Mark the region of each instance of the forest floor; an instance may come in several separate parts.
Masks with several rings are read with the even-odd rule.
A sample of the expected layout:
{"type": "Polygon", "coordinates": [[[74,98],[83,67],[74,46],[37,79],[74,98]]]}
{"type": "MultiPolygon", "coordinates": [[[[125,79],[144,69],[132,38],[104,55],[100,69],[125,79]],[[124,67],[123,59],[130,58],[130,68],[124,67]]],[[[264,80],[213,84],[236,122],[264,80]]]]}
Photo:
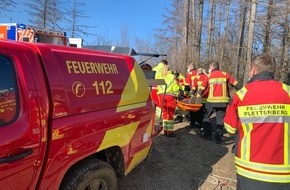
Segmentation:
{"type": "Polygon", "coordinates": [[[175,124],[175,130],[176,137],[165,137],[162,133],[154,138],[152,151],[147,159],[135,168],[129,175],[124,178],[119,180],[119,190],[218,190],[225,189],[229,190],[236,189],[236,180],[234,162],[234,155],[230,152],[234,144],[234,137],[230,137],[226,133],[221,144],[216,144],[214,140],[206,140],[201,138],[197,135],[192,133],[192,130],[187,126],[189,122],[182,122],[182,123],[175,124]]]}

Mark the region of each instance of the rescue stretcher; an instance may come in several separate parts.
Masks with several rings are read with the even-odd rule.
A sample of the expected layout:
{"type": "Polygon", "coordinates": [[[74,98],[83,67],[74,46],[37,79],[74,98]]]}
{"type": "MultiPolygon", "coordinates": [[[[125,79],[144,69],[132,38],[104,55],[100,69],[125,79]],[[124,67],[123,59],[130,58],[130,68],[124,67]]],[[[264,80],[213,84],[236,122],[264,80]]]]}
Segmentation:
{"type": "Polygon", "coordinates": [[[182,100],[177,100],[177,104],[178,108],[182,110],[183,111],[191,111],[195,112],[199,111],[202,106],[202,104],[195,104],[191,103],[190,98],[186,98],[182,100]]]}

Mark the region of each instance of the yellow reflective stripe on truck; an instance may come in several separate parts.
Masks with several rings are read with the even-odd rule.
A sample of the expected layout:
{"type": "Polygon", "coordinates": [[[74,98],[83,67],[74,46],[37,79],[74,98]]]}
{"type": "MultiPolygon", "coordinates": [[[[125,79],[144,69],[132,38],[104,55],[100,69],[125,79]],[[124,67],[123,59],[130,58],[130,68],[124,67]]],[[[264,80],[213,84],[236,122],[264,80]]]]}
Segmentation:
{"type": "Polygon", "coordinates": [[[148,156],[151,146],[147,146],[147,147],[136,153],[133,158],[125,172],[125,176],[126,175],[136,166],[144,160],[146,160],[144,159],[148,156]]]}
{"type": "Polygon", "coordinates": [[[148,99],[150,94],[149,90],[149,86],[146,86],[147,82],[145,81],[147,81],[143,72],[137,63],[135,63],[133,68],[128,78],[128,80],[124,88],[123,92],[121,96],[121,99],[117,108],[116,113],[120,112],[146,106],[146,102],[148,99]]]}
{"type": "Polygon", "coordinates": [[[106,132],[101,144],[98,149],[97,152],[101,150],[105,149],[109,147],[117,146],[121,147],[125,146],[129,144],[140,122],[140,121],[132,123],[131,123],[127,125],[118,127],[107,131],[106,132]]]}
{"type": "MultiPolygon", "coordinates": [[[[144,160],[148,155],[151,147],[151,142],[150,145],[146,147],[138,152],[134,154],[134,156],[125,172],[125,175],[127,175],[133,168],[144,160]]],[[[153,120],[152,118],[148,126],[147,127],[145,134],[144,133],[143,137],[144,139],[144,134],[148,135],[147,139],[148,137],[149,139],[152,133],[152,130],[153,120]]],[[[142,142],[144,142],[147,140],[142,139],[142,142]]]]}

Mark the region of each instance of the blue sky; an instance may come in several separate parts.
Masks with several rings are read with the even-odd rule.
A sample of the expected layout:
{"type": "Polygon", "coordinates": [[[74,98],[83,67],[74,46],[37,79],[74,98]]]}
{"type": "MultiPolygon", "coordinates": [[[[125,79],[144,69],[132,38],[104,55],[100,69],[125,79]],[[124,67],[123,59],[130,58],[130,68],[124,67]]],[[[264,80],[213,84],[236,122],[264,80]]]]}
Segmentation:
{"type": "MultiPolygon", "coordinates": [[[[134,37],[145,40],[154,37],[154,29],[162,28],[162,23],[163,19],[162,15],[166,14],[166,8],[170,7],[171,1],[167,0],[87,0],[83,2],[87,5],[82,7],[79,9],[86,11],[84,14],[90,18],[82,19],[83,25],[91,25],[96,26],[93,32],[100,36],[106,37],[110,40],[115,42],[120,40],[120,32],[121,28],[127,28],[130,35],[134,37]]],[[[20,14],[22,8],[19,6],[16,10],[0,16],[0,23],[7,22],[13,22],[26,24],[33,25],[33,23],[28,23],[27,13],[23,12],[20,14]]],[[[85,39],[87,43],[91,44],[97,41],[91,37],[90,37],[85,39]]]]}

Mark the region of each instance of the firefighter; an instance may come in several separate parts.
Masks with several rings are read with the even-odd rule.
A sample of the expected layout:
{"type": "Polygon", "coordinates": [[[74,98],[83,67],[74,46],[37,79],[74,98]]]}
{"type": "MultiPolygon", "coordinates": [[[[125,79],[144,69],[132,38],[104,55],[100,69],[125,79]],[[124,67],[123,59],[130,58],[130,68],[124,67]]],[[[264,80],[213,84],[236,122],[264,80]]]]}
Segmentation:
{"type": "Polygon", "coordinates": [[[176,80],[174,75],[170,70],[170,66],[166,65],[162,70],[160,78],[165,80],[166,86],[164,85],[159,85],[157,86],[158,90],[158,95],[160,102],[162,106],[162,115],[163,123],[164,135],[169,137],[173,137],[175,136],[173,132],[174,130],[174,118],[176,107],[176,94],[177,94],[179,90],[179,86],[176,80]],[[165,91],[165,96],[164,94],[165,91]]]}
{"type": "Polygon", "coordinates": [[[185,84],[184,91],[185,95],[189,95],[191,93],[188,93],[192,90],[194,90],[196,89],[192,89],[193,83],[194,80],[197,74],[197,72],[193,63],[192,63],[188,65],[188,67],[185,80],[185,84]]]}
{"type": "Polygon", "coordinates": [[[174,75],[175,75],[177,81],[180,87],[180,91],[184,91],[185,83],[185,77],[182,75],[183,74],[178,71],[175,71],[174,75]]]}
{"type": "Polygon", "coordinates": [[[196,134],[200,134],[200,132],[202,128],[202,124],[205,113],[205,105],[207,101],[208,93],[208,87],[206,90],[202,85],[204,81],[205,83],[208,77],[204,71],[204,69],[202,68],[198,68],[196,77],[194,79],[191,89],[197,89],[192,91],[193,96],[195,95],[197,91],[203,91],[201,98],[201,102],[203,105],[197,112],[189,111],[190,127],[192,130],[191,134],[192,133],[196,134]]]}
{"type": "MultiPolygon", "coordinates": [[[[159,125],[162,124],[162,121],[160,121],[161,113],[161,104],[159,100],[159,98],[157,94],[157,86],[152,86],[151,93],[152,99],[155,104],[156,119],[157,123],[155,124],[159,125]]],[[[154,72],[155,70],[155,79],[160,79],[163,68],[168,64],[167,60],[162,60],[158,63],[159,64],[152,69],[154,72]]]]}
{"type": "Polygon", "coordinates": [[[227,104],[228,104],[230,99],[229,94],[229,85],[231,85],[237,89],[237,82],[231,75],[226,72],[221,71],[219,68],[219,63],[215,61],[211,61],[209,68],[210,73],[206,79],[202,84],[202,88],[199,89],[197,93],[198,100],[200,101],[201,97],[203,94],[204,90],[208,88],[208,95],[207,102],[205,106],[206,112],[204,116],[203,124],[204,130],[200,137],[208,140],[212,140],[212,127],[210,118],[214,112],[216,114],[215,135],[215,140],[217,144],[220,144],[222,140],[224,129],[223,120],[225,113],[227,104]]]}
{"type": "MultiPolygon", "coordinates": [[[[179,90],[177,95],[176,93],[176,99],[180,101],[187,97],[184,93],[185,78],[180,72],[176,70],[173,74],[174,74],[176,82],[177,82],[179,86],[179,90]]],[[[186,118],[186,116],[184,112],[185,111],[180,110],[177,106],[175,113],[175,115],[174,122],[177,123],[183,122],[184,118],[186,118]]]]}
{"type": "Polygon", "coordinates": [[[274,80],[275,60],[270,54],[261,54],[253,58],[250,68],[249,76],[250,80],[246,86],[236,92],[231,103],[227,106],[226,114],[224,120],[225,127],[228,132],[232,134],[236,134],[236,141],[235,158],[237,177],[237,190],[247,190],[251,189],[260,190],[290,190],[290,134],[289,130],[290,116],[290,86],[274,80]]]}

